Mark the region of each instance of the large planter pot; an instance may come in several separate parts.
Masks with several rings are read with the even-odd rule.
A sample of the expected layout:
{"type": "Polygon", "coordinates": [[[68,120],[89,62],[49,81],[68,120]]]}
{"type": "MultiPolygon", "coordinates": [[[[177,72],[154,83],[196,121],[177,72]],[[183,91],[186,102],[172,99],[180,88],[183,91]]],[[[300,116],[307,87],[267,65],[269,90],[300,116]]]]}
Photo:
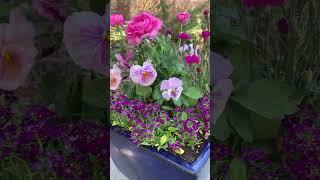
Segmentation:
{"type": "Polygon", "coordinates": [[[110,148],[111,157],[119,170],[126,176],[131,180],[210,180],[210,144],[206,145],[206,146],[197,159],[193,162],[189,163],[175,156],[164,150],[157,151],[157,149],[150,147],[138,146],[129,142],[129,137],[127,133],[120,133],[115,131],[112,127],[110,135],[111,139],[110,148]]]}

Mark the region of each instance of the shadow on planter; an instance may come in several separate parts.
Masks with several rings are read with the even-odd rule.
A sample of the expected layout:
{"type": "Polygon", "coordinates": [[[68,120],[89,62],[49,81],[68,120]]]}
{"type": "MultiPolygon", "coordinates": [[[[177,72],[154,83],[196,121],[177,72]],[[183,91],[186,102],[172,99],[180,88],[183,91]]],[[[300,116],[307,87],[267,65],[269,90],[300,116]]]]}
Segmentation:
{"type": "Polygon", "coordinates": [[[157,151],[157,149],[151,147],[139,146],[138,148],[136,144],[132,144],[129,140],[129,136],[127,132],[121,133],[115,131],[117,127],[112,127],[110,131],[110,136],[111,140],[110,147],[111,158],[112,158],[115,164],[120,171],[131,180],[200,180],[210,180],[210,144],[208,143],[197,159],[193,162],[189,163],[175,156],[164,150],[157,151]]]}

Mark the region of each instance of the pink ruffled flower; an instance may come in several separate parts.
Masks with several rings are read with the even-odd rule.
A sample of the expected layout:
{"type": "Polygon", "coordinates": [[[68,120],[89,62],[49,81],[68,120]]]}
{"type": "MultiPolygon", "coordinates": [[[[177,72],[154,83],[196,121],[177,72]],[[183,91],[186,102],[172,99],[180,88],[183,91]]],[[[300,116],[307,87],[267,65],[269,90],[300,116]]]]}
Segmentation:
{"type": "Polygon", "coordinates": [[[50,20],[63,22],[66,18],[66,16],[64,4],[64,0],[32,0],[32,6],[38,13],[40,15],[50,20]]]}
{"type": "Polygon", "coordinates": [[[13,9],[10,14],[10,24],[4,23],[0,24],[0,89],[9,90],[13,90],[21,86],[26,79],[34,63],[34,57],[36,56],[37,52],[33,42],[34,30],[31,22],[28,22],[23,13],[20,9],[13,9]]]}
{"type": "Polygon", "coordinates": [[[138,16],[133,17],[131,21],[129,22],[127,27],[125,31],[129,45],[136,45],[140,44],[143,39],[147,38],[154,39],[155,37],[159,32],[159,31],[162,27],[163,23],[161,20],[147,12],[143,12],[143,13],[136,15],[138,16]]]}
{"type": "Polygon", "coordinates": [[[190,46],[190,52],[185,58],[186,63],[189,64],[199,64],[200,60],[200,57],[198,55],[198,45],[194,50],[193,45],[193,44],[188,45],[190,46]]]}
{"type": "Polygon", "coordinates": [[[63,40],[67,50],[73,59],[75,63],[86,69],[93,70],[102,74],[107,74],[107,29],[106,18],[105,16],[101,16],[93,12],[84,11],[82,12],[76,12],[69,16],[65,22],[64,27],[64,38],[63,40]]]}
{"type": "Polygon", "coordinates": [[[147,61],[143,63],[143,66],[137,65],[132,66],[130,69],[130,76],[133,81],[134,82],[140,85],[145,86],[150,86],[155,80],[157,76],[157,73],[150,61],[151,60],[147,60],[147,61]]]}
{"type": "Polygon", "coordinates": [[[178,35],[179,40],[180,39],[189,40],[190,39],[190,35],[185,32],[182,32],[182,33],[178,35]]]}
{"type": "Polygon", "coordinates": [[[172,99],[177,101],[180,97],[183,90],[183,86],[182,88],[183,82],[181,80],[175,77],[172,77],[167,80],[163,80],[161,83],[160,90],[164,92],[162,92],[162,97],[167,100],[168,100],[172,99]]]}
{"type": "Polygon", "coordinates": [[[190,14],[187,12],[182,12],[178,14],[176,18],[177,18],[178,21],[184,25],[190,20],[190,14]]]}
{"type": "Polygon", "coordinates": [[[203,30],[200,36],[203,38],[205,39],[203,40],[205,40],[209,39],[210,35],[210,32],[207,30],[204,31],[203,30]]]}
{"type": "Polygon", "coordinates": [[[120,26],[124,24],[124,19],[122,14],[112,14],[110,17],[110,25],[114,27],[115,26],[120,26]]]}
{"type": "Polygon", "coordinates": [[[113,64],[113,69],[110,69],[110,90],[116,90],[119,86],[121,82],[121,71],[116,64],[114,66],[113,64]]]}

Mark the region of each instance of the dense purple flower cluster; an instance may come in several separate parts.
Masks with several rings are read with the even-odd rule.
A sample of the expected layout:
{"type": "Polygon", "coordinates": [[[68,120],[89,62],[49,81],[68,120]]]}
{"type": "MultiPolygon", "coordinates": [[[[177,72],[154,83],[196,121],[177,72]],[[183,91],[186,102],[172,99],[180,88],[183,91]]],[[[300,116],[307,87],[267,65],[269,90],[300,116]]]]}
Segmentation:
{"type": "Polygon", "coordinates": [[[210,148],[212,166],[216,167],[211,170],[211,177],[225,177],[228,171],[230,163],[233,157],[232,151],[231,150],[227,145],[219,143],[215,143],[217,144],[212,144],[210,148]]]}
{"type": "Polygon", "coordinates": [[[77,121],[67,122],[60,120],[56,117],[56,113],[43,106],[38,105],[28,107],[22,118],[16,115],[11,112],[9,107],[0,107],[0,137],[0,149],[2,150],[0,154],[0,160],[7,158],[11,155],[15,155],[26,161],[34,172],[42,169],[48,167],[50,171],[55,172],[57,176],[66,179],[91,179],[94,165],[98,165],[100,169],[101,174],[105,173],[106,177],[109,170],[108,156],[109,152],[108,143],[109,135],[106,126],[81,120],[77,121]],[[19,119],[19,122],[13,122],[13,119],[19,119]]]}
{"type": "Polygon", "coordinates": [[[319,111],[318,113],[313,105],[306,105],[301,107],[300,107],[299,111],[292,115],[285,117],[282,122],[282,130],[283,128],[281,149],[286,158],[285,163],[289,170],[293,175],[299,179],[320,179],[320,160],[319,156],[320,152],[320,128],[316,126],[319,116],[319,111]]]}
{"type": "Polygon", "coordinates": [[[143,142],[147,142],[158,137],[160,132],[159,129],[163,129],[167,127],[172,127],[177,129],[177,133],[181,135],[175,142],[169,142],[169,148],[175,151],[188,143],[191,147],[194,143],[189,142],[198,142],[208,139],[210,132],[210,104],[208,97],[200,98],[197,106],[193,108],[185,108],[177,107],[170,112],[162,109],[160,104],[153,103],[147,104],[137,99],[129,99],[125,96],[121,95],[120,97],[112,96],[110,104],[110,108],[111,112],[115,112],[129,119],[128,126],[127,128],[131,128],[130,133],[131,139],[133,143],[139,144],[143,142]],[[186,119],[180,120],[183,113],[187,115],[186,119]]]}

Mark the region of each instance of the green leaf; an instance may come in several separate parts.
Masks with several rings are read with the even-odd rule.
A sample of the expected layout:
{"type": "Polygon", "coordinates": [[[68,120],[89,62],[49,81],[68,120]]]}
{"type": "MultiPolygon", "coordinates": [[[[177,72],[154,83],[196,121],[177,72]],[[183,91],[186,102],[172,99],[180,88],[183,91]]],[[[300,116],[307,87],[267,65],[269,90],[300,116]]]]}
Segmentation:
{"type": "Polygon", "coordinates": [[[181,106],[182,104],[181,98],[180,98],[176,101],[177,100],[173,100],[173,101],[176,106],[181,106]]]}
{"type": "Polygon", "coordinates": [[[168,110],[172,110],[174,109],[170,106],[166,106],[165,105],[161,106],[163,108],[161,109],[168,110]]]}
{"type": "Polygon", "coordinates": [[[150,146],[151,144],[147,142],[142,142],[141,145],[150,146]]]}
{"type": "Polygon", "coordinates": [[[168,139],[167,135],[163,135],[160,140],[160,144],[161,146],[165,144],[166,142],[167,144],[168,139]]]}
{"type": "Polygon", "coordinates": [[[107,106],[107,95],[108,90],[106,84],[106,82],[108,82],[106,78],[101,78],[103,79],[84,79],[83,84],[83,91],[82,100],[87,104],[94,107],[102,108],[106,108],[107,106]]]}
{"type": "Polygon", "coordinates": [[[236,131],[242,138],[243,139],[248,142],[252,142],[253,140],[253,132],[252,123],[250,117],[250,111],[249,111],[238,104],[236,103],[230,103],[231,109],[229,112],[230,112],[230,122],[236,131]]]}
{"type": "Polygon", "coordinates": [[[140,86],[136,88],[136,92],[138,96],[139,95],[145,98],[151,95],[152,91],[152,89],[153,88],[144,86],[140,86]]]}
{"type": "Polygon", "coordinates": [[[231,180],[247,180],[247,171],[245,162],[242,159],[238,158],[234,158],[230,164],[230,169],[229,167],[228,175],[231,180]]]}
{"type": "Polygon", "coordinates": [[[229,138],[230,134],[231,134],[232,130],[229,126],[228,122],[227,121],[228,116],[227,111],[224,111],[220,117],[216,120],[212,126],[213,126],[213,134],[215,138],[221,141],[224,141],[229,138]]]}
{"type": "Polygon", "coordinates": [[[176,130],[176,128],[174,127],[170,127],[167,129],[171,132],[175,132],[176,130]]]}
{"type": "Polygon", "coordinates": [[[181,115],[181,120],[185,120],[189,117],[188,116],[186,112],[182,112],[181,115]]]}
{"type": "Polygon", "coordinates": [[[286,84],[282,82],[274,80],[259,80],[249,85],[234,92],[234,96],[231,98],[248,109],[266,118],[272,119],[277,118],[281,118],[286,114],[290,114],[295,112],[297,105],[296,100],[290,98],[293,94],[293,90],[286,84]]]}
{"type": "Polygon", "coordinates": [[[185,91],[184,92],[185,95],[193,99],[198,99],[202,97],[203,95],[201,91],[198,87],[190,86],[192,87],[187,87],[185,91]]]}
{"type": "Polygon", "coordinates": [[[152,95],[153,99],[157,99],[155,100],[160,99],[162,98],[161,92],[159,86],[155,86],[153,89],[152,95]]]}
{"type": "Polygon", "coordinates": [[[253,124],[254,135],[255,139],[271,139],[277,137],[277,135],[278,135],[281,122],[281,120],[279,119],[268,119],[258,115],[259,114],[253,113],[251,113],[251,117],[250,117],[253,124]]]}

